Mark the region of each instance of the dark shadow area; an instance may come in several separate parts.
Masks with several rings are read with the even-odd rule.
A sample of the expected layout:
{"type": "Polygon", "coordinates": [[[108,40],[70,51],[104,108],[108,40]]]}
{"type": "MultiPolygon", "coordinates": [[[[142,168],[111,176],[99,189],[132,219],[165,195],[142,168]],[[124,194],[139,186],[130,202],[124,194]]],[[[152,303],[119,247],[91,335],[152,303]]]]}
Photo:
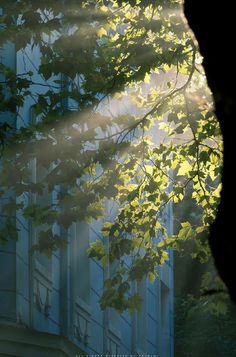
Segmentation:
{"type": "Polygon", "coordinates": [[[235,13],[233,9],[233,2],[209,2],[207,6],[205,1],[185,0],[185,15],[199,43],[201,53],[204,58],[204,66],[209,86],[211,88],[215,102],[215,112],[220,123],[224,142],[224,162],[222,176],[223,187],[221,197],[221,201],[215,223],[212,226],[209,241],[216,265],[220,275],[228,287],[230,295],[233,301],[236,302],[236,292],[234,259],[236,246],[236,241],[234,237],[234,210],[235,194],[234,187],[235,183],[234,170],[234,155],[235,151],[234,142],[235,140],[234,121],[236,109],[235,87],[235,74],[233,54],[235,13]]]}

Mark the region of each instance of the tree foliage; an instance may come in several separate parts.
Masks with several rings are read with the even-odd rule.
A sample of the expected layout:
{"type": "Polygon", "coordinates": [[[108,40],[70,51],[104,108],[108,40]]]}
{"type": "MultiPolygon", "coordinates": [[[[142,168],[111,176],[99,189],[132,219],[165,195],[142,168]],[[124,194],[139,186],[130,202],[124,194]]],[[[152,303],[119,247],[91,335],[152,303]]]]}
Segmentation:
{"type": "Polygon", "coordinates": [[[225,305],[218,301],[214,304],[207,304],[206,298],[199,299],[189,294],[187,297],[180,299],[176,302],[176,308],[175,312],[176,320],[175,332],[176,330],[175,341],[175,352],[177,356],[186,356],[197,357],[203,355],[212,356],[234,356],[236,351],[236,347],[234,335],[235,327],[235,311],[234,306],[230,305],[230,309],[228,313],[225,313],[225,305]],[[197,342],[198,348],[195,347],[197,342]]]}
{"type": "Polygon", "coordinates": [[[25,59],[31,51],[40,51],[40,59],[34,70],[26,68],[25,73],[17,73],[6,65],[0,64],[1,78],[0,85],[1,109],[0,139],[4,161],[1,171],[0,185],[2,192],[2,215],[5,223],[0,229],[0,237],[16,239],[19,228],[14,221],[19,215],[31,220],[36,225],[45,227],[39,235],[36,249],[49,252],[66,244],[66,233],[73,222],[82,221],[90,222],[106,217],[102,232],[104,238],[92,244],[89,253],[105,265],[119,262],[115,274],[106,281],[101,307],[110,306],[122,310],[139,306],[140,298],[136,295],[130,295],[130,283],[148,276],[152,281],[157,275],[157,267],[168,261],[168,248],[178,249],[183,242],[191,240],[196,244],[195,257],[203,260],[209,258],[209,247],[202,238],[215,216],[220,197],[221,184],[219,178],[222,155],[222,145],[219,127],[213,111],[210,95],[207,91],[199,53],[182,17],[182,3],[178,0],[163,0],[153,1],[133,0],[128,2],[91,0],[85,1],[2,1],[3,13],[1,17],[0,47],[12,42],[17,50],[25,59]],[[192,186],[192,198],[201,215],[196,225],[183,221],[177,234],[170,235],[164,217],[171,205],[183,201],[188,185],[192,186]],[[53,193],[55,198],[53,204],[41,205],[27,198],[53,193]],[[24,103],[28,100],[33,102],[32,108],[36,120],[29,124],[24,119],[24,103]],[[43,177],[36,181],[32,176],[32,162],[45,171],[43,177]],[[105,208],[107,202],[116,205],[116,216],[111,218],[105,208]],[[61,235],[55,234],[52,228],[56,225],[61,227],[61,235]],[[7,198],[4,192],[11,192],[11,198],[7,198]],[[9,123],[10,112],[14,119],[9,123]]]}

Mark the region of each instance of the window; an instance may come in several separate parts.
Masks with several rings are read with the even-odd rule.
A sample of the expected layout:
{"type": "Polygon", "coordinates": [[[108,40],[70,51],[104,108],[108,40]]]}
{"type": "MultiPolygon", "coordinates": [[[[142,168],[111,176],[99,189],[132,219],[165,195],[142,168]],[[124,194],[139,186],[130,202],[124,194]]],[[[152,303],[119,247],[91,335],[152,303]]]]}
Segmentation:
{"type": "Polygon", "coordinates": [[[169,357],[170,355],[170,326],[169,305],[169,289],[161,280],[160,285],[161,292],[160,290],[161,310],[161,342],[160,340],[161,346],[161,356],[169,357]]]}
{"type": "Polygon", "coordinates": [[[146,312],[147,314],[146,305],[146,298],[147,284],[146,279],[143,278],[140,282],[137,282],[137,292],[141,297],[143,300],[142,305],[140,310],[136,312],[136,319],[137,323],[136,332],[136,350],[135,352],[139,355],[145,354],[147,349],[146,344],[146,335],[147,331],[146,324],[146,312]]]}

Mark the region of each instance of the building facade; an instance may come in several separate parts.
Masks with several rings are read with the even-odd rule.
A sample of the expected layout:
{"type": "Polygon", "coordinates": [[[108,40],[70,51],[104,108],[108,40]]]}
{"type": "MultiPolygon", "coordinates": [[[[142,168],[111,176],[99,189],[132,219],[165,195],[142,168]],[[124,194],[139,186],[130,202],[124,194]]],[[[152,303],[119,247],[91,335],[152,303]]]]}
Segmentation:
{"type": "MultiPolygon", "coordinates": [[[[132,315],[127,312],[120,314],[109,308],[102,312],[99,306],[99,299],[103,290],[103,283],[109,274],[109,269],[104,269],[99,262],[87,257],[87,250],[90,243],[98,239],[103,239],[100,232],[102,222],[95,222],[90,225],[83,223],[74,224],[68,231],[68,246],[66,250],[59,250],[53,253],[51,259],[40,253],[29,254],[30,247],[34,244],[37,232],[30,221],[18,215],[15,222],[20,231],[18,240],[0,244],[0,356],[10,356],[35,357],[92,355],[97,354],[120,355],[153,355],[161,357],[173,357],[173,260],[171,251],[169,263],[159,270],[159,277],[153,284],[146,280],[132,286],[133,291],[138,291],[143,299],[142,309],[132,315]]],[[[8,44],[1,49],[1,61],[21,74],[27,70],[32,70],[37,77],[37,83],[41,80],[37,73],[39,54],[36,48],[33,52],[29,49],[16,52],[13,45],[8,44]]],[[[26,98],[21,114],[16,118],[16,126],[27,125],[22,120],[30,122],[32,118],[32,99],[26,98]]],[[[171,205],[166,213],[166,225],[171,235],[172,229],[172,218],[171,205]]],[[[51,202],[55,199],[53,193],[42,199],[51,202]]],[[[33,164],[31,174],[37,176],[37,169],[33,164]]],[[[45,91],[44,87],[35,88],[37,93],[45,91]]],[[[29,200],[36,199],[28,196],[22,199],[29,200]]]]}

